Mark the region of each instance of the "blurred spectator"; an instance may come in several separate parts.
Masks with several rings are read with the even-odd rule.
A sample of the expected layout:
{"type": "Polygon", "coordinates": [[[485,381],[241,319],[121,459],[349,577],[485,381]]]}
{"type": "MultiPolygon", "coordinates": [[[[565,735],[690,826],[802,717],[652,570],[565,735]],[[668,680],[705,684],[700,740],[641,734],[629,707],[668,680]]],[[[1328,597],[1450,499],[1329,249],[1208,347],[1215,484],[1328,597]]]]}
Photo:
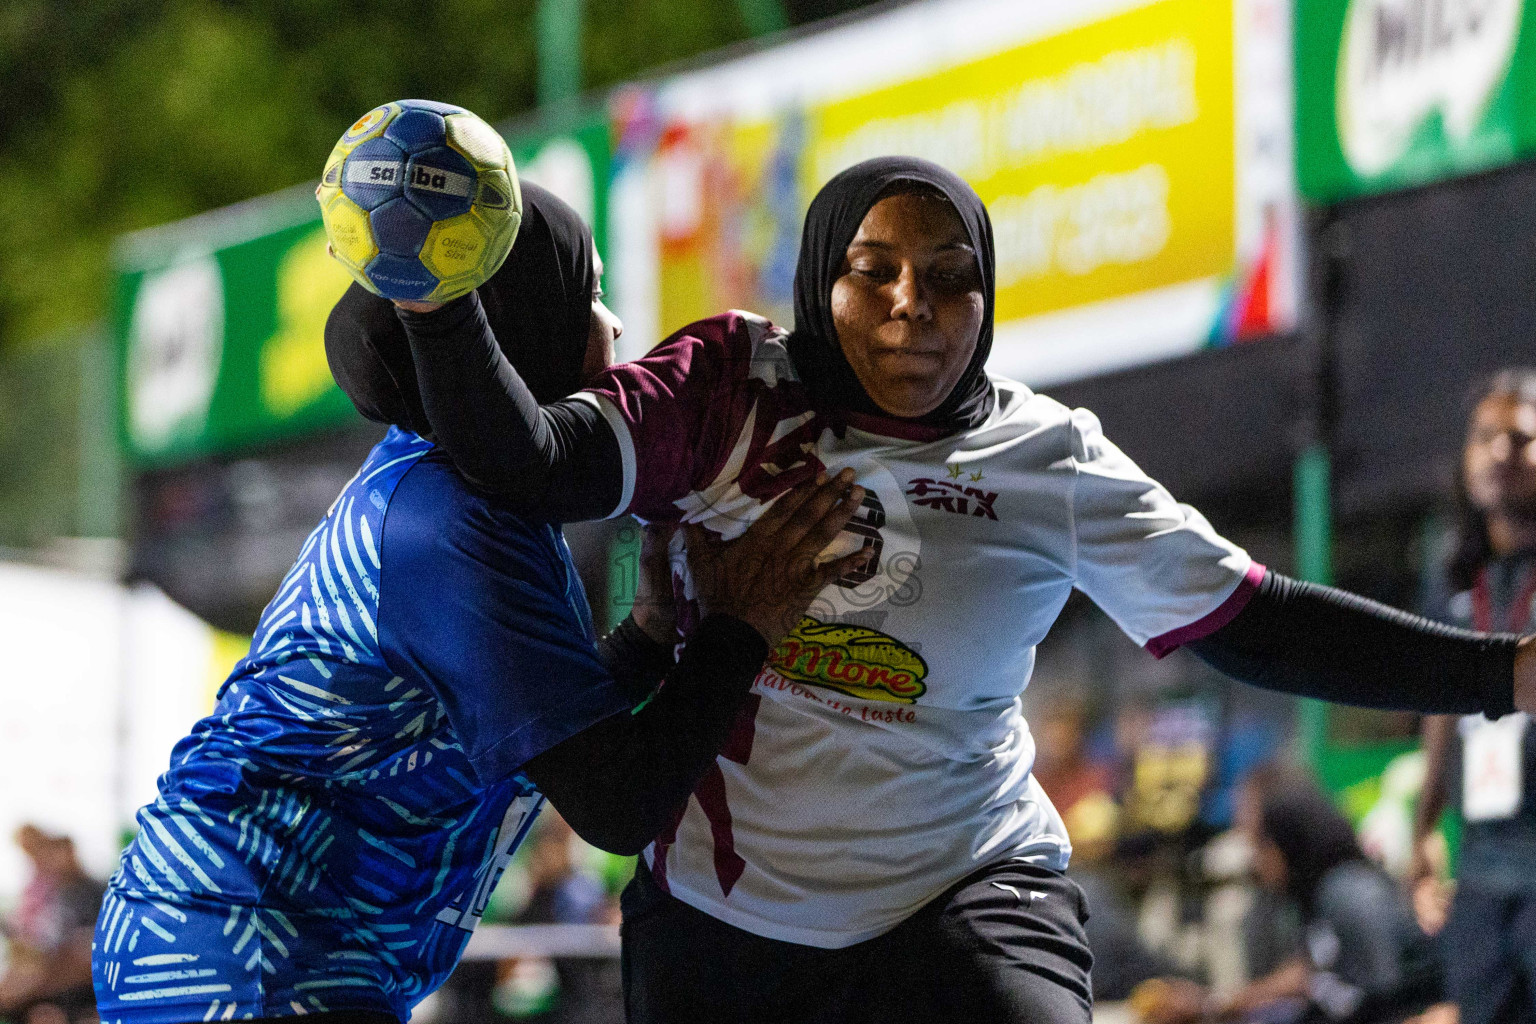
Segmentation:
{"type": "Polygon", "coordinates": [[[1101,851],[1096,848],[1112,842],[1118,818],[1118,809],[1112,796],[1113,778],[1110,767],[1091,758],[1088,751],[1088,717],[1086,702],[1075,696],[1052,696],[1031,721],[1031,732],[1036,736],[1036,756],[1033,771],[1066,825],[1078,860],[1097,860],[1101,851]]]}
{"type": "Polygon", "coordinates": [[[1218,1000],[1194,983],[1170,979],[1146,984],[1133,997],[1133,1006],[1151,1024],[1182,1024],[1205,1018],[1232,1020],[1347,1022],[1351,1024],[1401,1020],[1430,1006],[1439,996],[1439,977],[1430,942],[1416,927],[1404,896],[1389,876],[1365,857],[1349,823],[1311,779],[1285,768],[1266,766],[1257,770],[1239,791],[1236,823],[1252,845],[1255,875],[1265,890],[1286,895],[1301,918],[1301,943],[1279,967],[1226,998],[1218,1000]]]}
{"type": "Polygon", "coordinates": [[[1134,716],[1126,727],[1139,733],[1133,752],[1130,785],[1124,799],[1127,832],[1147,832],[1168,837],[1195,838],[1190,830],[1196,825],[1203,798],[1211,779],[1216,730],[1211,711],[1199,697],[1166,695],[1144,717],[1134,716]]]}
{"type": "Polygon", "coordinates": [[[1034,773],[1062,817],[1074,846],[1070,874],[1083,890],[1091,913],[1084,927],[1095,956],[1093,979],[1096,1000],[1123,1000],[1141,981],[1177,970],[1172,960],[1148,949],[1137,934],[1137,911],[1121,870],[1109,862],[1117,836],[1120,814],[1113,793],[1115,778],[1109,765],[1092,757],[1089,748],[1089,715],[1086,701],[1077,695],[1051,694],[1031,715],[1031,732],[1035,735],[1037,752],[1034,773]]]}
{"type": "MultiPolygon", "coordinates": [[[[499,963],[493,1001],[502,1014],[515,1019],[592,1024],[623,1019],[621,982],[616,961],[576,958],[551,960],[543,957],[518,959],[499,963]]],[[[513,919],[516,924],[618,924],[618,908],[595,873],[589,871],[579,854],[587,848],[551,807],[529,852],[529,901],[513,919]]]]}
{"type": "Polygon", "coordinates": [[[80,1024],[97,1020],[91,982],[91,942],[105,886],[85,873],[78,862],[72,840],[26,824],[16,833],[15,841],[32,864],[32,877],[24,889],[18,909],[2,923],[9,953],[8,969],[0,981],[0,1017],[23,1024],[80,1024]]]}
{"type": "MultiPolygon", "coordinates": [[[[1424,719],[1425,781],[1414,822],[1414,850],[1408,879],[1426,927],[1445,926],[1447,988],[1460,1007],[1462,1024],[1501,1024],[1536,1020],[1536,838],[1536,742],[1525,714],[1513,714],[1492,722],[1480,716],[1435,716],[1424,719]],[[1440,879],[1437,825],[1447,802],[1453,802],[1463,820],[1457,888],[1447,921],[1440,879]]],[[[1456,487],[1457,533],[1437,597],[1430,597],[1428,613],[1459,625],[1529,633],[1536,625],[1536,434],[1536,369],[1508,369],[1493,376],[1474,394],[1456,487]]]]}
{"type": "MultiPolygon", "coordinates": [[[[530,1021],[546,1024],[617,1024],[624,1019],[619,964],[615,959],[521,957],[498,962],[469,960],[463,961],[440,991],[444,1002],[438,1016],[455,1024],[503,1024],[508,1021],[530,1021]]],[[[506,890],[514,909],[494,915],[499,924],[619,924],[618,905],[600,873],[592,867],[594,849],[584,843],[550,805],[546,805],[532,834],[498,889],[506,890]]],[[[491,908],[505,905],[500,891],[491,908]]]]}
{"type": "Polygon", "coordinates": [[[618,923],[617,908],[609,898],[600,878],[586,868],[585,857],[578,856],[588,848],[552,807],[547,807],[530,851],[528,871],[529,899],[514,919],[514,923],[533,924],[560,923],[618,923]]]}
{"type": "Polygon", "coordinates": [[[1094,955],[1093,986],[1096,1000],[1115,1001],[1126,999],[1138,985],[1149,979],[1177,973],[1180,968],[1171,958],[1148,947],[1138,933],[1136,908],[1112,866],[1097,862],[1079,865],[1075,853],[1070,875],[1083,890],[1090,915],[1084,926],[1094,955]]]}

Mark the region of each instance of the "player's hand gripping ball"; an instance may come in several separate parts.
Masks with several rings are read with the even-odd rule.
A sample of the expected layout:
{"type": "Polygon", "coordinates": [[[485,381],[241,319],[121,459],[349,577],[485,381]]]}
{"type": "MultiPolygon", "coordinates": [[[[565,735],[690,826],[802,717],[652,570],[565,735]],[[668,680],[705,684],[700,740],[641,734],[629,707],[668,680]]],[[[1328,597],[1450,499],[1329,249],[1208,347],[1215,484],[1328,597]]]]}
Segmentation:
{"type": "Polygon", "coordinates": [[[367,290],[393,300],[444,302],[473,290],[491,276],[507,257],[521,222],[522,201],[515,169],[505,140],[483,120],[463,108],[439,102],[406,99],[379,106],[355,122],[339,140],[327,160],[317,196],[333,254],[367,290]]]}

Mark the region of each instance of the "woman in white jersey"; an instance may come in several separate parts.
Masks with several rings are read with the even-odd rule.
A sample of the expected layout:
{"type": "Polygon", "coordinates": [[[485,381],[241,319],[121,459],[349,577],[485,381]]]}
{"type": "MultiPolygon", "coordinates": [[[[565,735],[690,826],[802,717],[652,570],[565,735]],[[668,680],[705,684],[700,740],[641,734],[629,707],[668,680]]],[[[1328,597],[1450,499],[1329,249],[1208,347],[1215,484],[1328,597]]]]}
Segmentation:
{"type": "MultiPolygon", "coordinates": [[[[729,539],[797,481],[851,467],[868,495],[840,545],[872,557],[825,589],[764,665],[734,735],[682,814],[649,847],[625,899],[625,979],[632,1021],[1088,1020],[1091,996],[1081,894],[1062,873],[1071,850],[1059,817],[1030,773],[1034,745],[1019,708],[1038,644],[1076,586],[1158,657],[1184,644],[1234,677],[1273,688],[1373,706],[1503,713],[1536,692],[1536,664],[1515,638],[1456,631],[1268,572],[1151,480],[1103,436],[1095,418],[983,371],[992,338],[993,250],[987,211],[965,182],[931,162],[883,157],[842,172],[817,195],[808,213],[797,273],[794,333],[739,311],[697,322],[572,398],[541,408],[503,358],[473,294],[440,308],[401,309],[424,404],[437,436],[468,479],[534,514],[564,520],[619,515],[697,523],[729,539]]],[[[333,365],[369,358],[356,319],[338,311],[326,332],[333,365]]],[[[685,599],[695,588],[679,561],[676,580],[685,599]]]]}

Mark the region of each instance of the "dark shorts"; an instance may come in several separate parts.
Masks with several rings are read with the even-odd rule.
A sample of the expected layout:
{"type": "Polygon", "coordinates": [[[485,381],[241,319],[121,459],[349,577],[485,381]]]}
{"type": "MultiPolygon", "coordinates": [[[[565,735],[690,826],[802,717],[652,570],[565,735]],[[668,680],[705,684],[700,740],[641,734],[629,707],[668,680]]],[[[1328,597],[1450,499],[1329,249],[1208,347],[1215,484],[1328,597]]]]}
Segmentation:
{"type": "Polygon", "coordinates": [[[701,1020],[790,1024],[925,1021],[962,1021],[967,1024],[1022,1021],[1032,1024],[1088,1024],[1091,1016],[1090,954],[1083,927],[1088,915],[1081,889],[1062,873],[1014,862],[991,865],[959,881],[889,933],[843,949],[825,949],[764,938],[723,923],[660,890],[642,861],[636,877],[623,892],[623,973],[629,1024],[676,1024],[701,1020]]]}
{"type": "Polygon", "coordinates": [[[1464,875],[1458,885],[1447,926],[1441,935],[1446,985],[1449,997],[1459,1005],[1461,1024],[1536,1024],[1536,887],[1484,883],[1464,875]]]}

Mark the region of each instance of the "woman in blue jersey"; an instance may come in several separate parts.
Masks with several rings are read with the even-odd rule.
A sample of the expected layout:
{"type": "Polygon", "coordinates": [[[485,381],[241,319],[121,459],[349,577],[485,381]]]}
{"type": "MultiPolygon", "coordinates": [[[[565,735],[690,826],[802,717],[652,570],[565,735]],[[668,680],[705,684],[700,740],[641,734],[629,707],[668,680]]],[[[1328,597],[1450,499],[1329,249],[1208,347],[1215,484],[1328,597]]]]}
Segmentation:
{"type": "MultiPolygon", "coordinates": [[[[696,544],[706,619],[673,664],[668,601],[659,597],[596,646],[585,598],[558,526],[517,515],[500,499],[470,489],[428,438],[413,386],[393,383],[388,332],[376,338],[375,410],[397,422],[336,499],[262,615],[250,649],[219,691],[217,707],[177,747],[111,883],[94,940],[94,981],[102,1020],[155,1024],[316,1014],[398,1022],[453,969],[504,866],[547,797],[585,838],[620,853],[639,850],[711,765],[763,657],[838,565],[817,565],[813,558],[840,529],[862,495],[845,477],[809,483],[783,511],[732,545],[696,544]]],[[[577,216],[552,196],[528,185],[524,222],[513,254],[485,292],[516,301],[499,323],[510,354],[548,401],[560,398],[607,361],[617,324],[602,306],[590,234],[577,216]]]]}
{"type": "MultiPolygon", "coordinates": [[[[793,332],[736,311],[686,326],[638,362],[612,367],[576,396],[543,406],[498,354],[496,334],[473,295],[434,309],[400,310],[425,411],[440,442],[470,480],[533,513],[568,520],[632,512],[649,520],[701,524],[725,538],[772,511],[798,481],[852,468],[867,495],[832,551],[867,550],[870,562],[833,580],[769,657],[716,764],[646,852],[624,902],[627,1007],[632,1021],[888,1021],[1088,1021],[1092,1001],[1082,895],[1063,873],[1071,849],[1059,817],[1030,771],[1035,747],[1020,709],[1035,650],[1073,588],[1081,589],[1156,657],[1183,645],[1237,679],[1280,690],[1379,707],[1502,712],[1536,703],[1536,657],[1514,637],[1449,630],[1334,590],[1303,585],[1265,569],[1155,483],[1101,434],[1096,418],[985,372],[993,323],[993,239],[985,206],[960,178],[924,160],[881,157],[837,174],[811,202],[798,259],[793,332]]],[[[328,328],[340,352],[356,325],[339,309],[328,328]]],[[[366,347],[356,345],[340,361],[370,362],[366,347]]],[[[678,607],[685,634],[692,606],[678,607]]]]}

